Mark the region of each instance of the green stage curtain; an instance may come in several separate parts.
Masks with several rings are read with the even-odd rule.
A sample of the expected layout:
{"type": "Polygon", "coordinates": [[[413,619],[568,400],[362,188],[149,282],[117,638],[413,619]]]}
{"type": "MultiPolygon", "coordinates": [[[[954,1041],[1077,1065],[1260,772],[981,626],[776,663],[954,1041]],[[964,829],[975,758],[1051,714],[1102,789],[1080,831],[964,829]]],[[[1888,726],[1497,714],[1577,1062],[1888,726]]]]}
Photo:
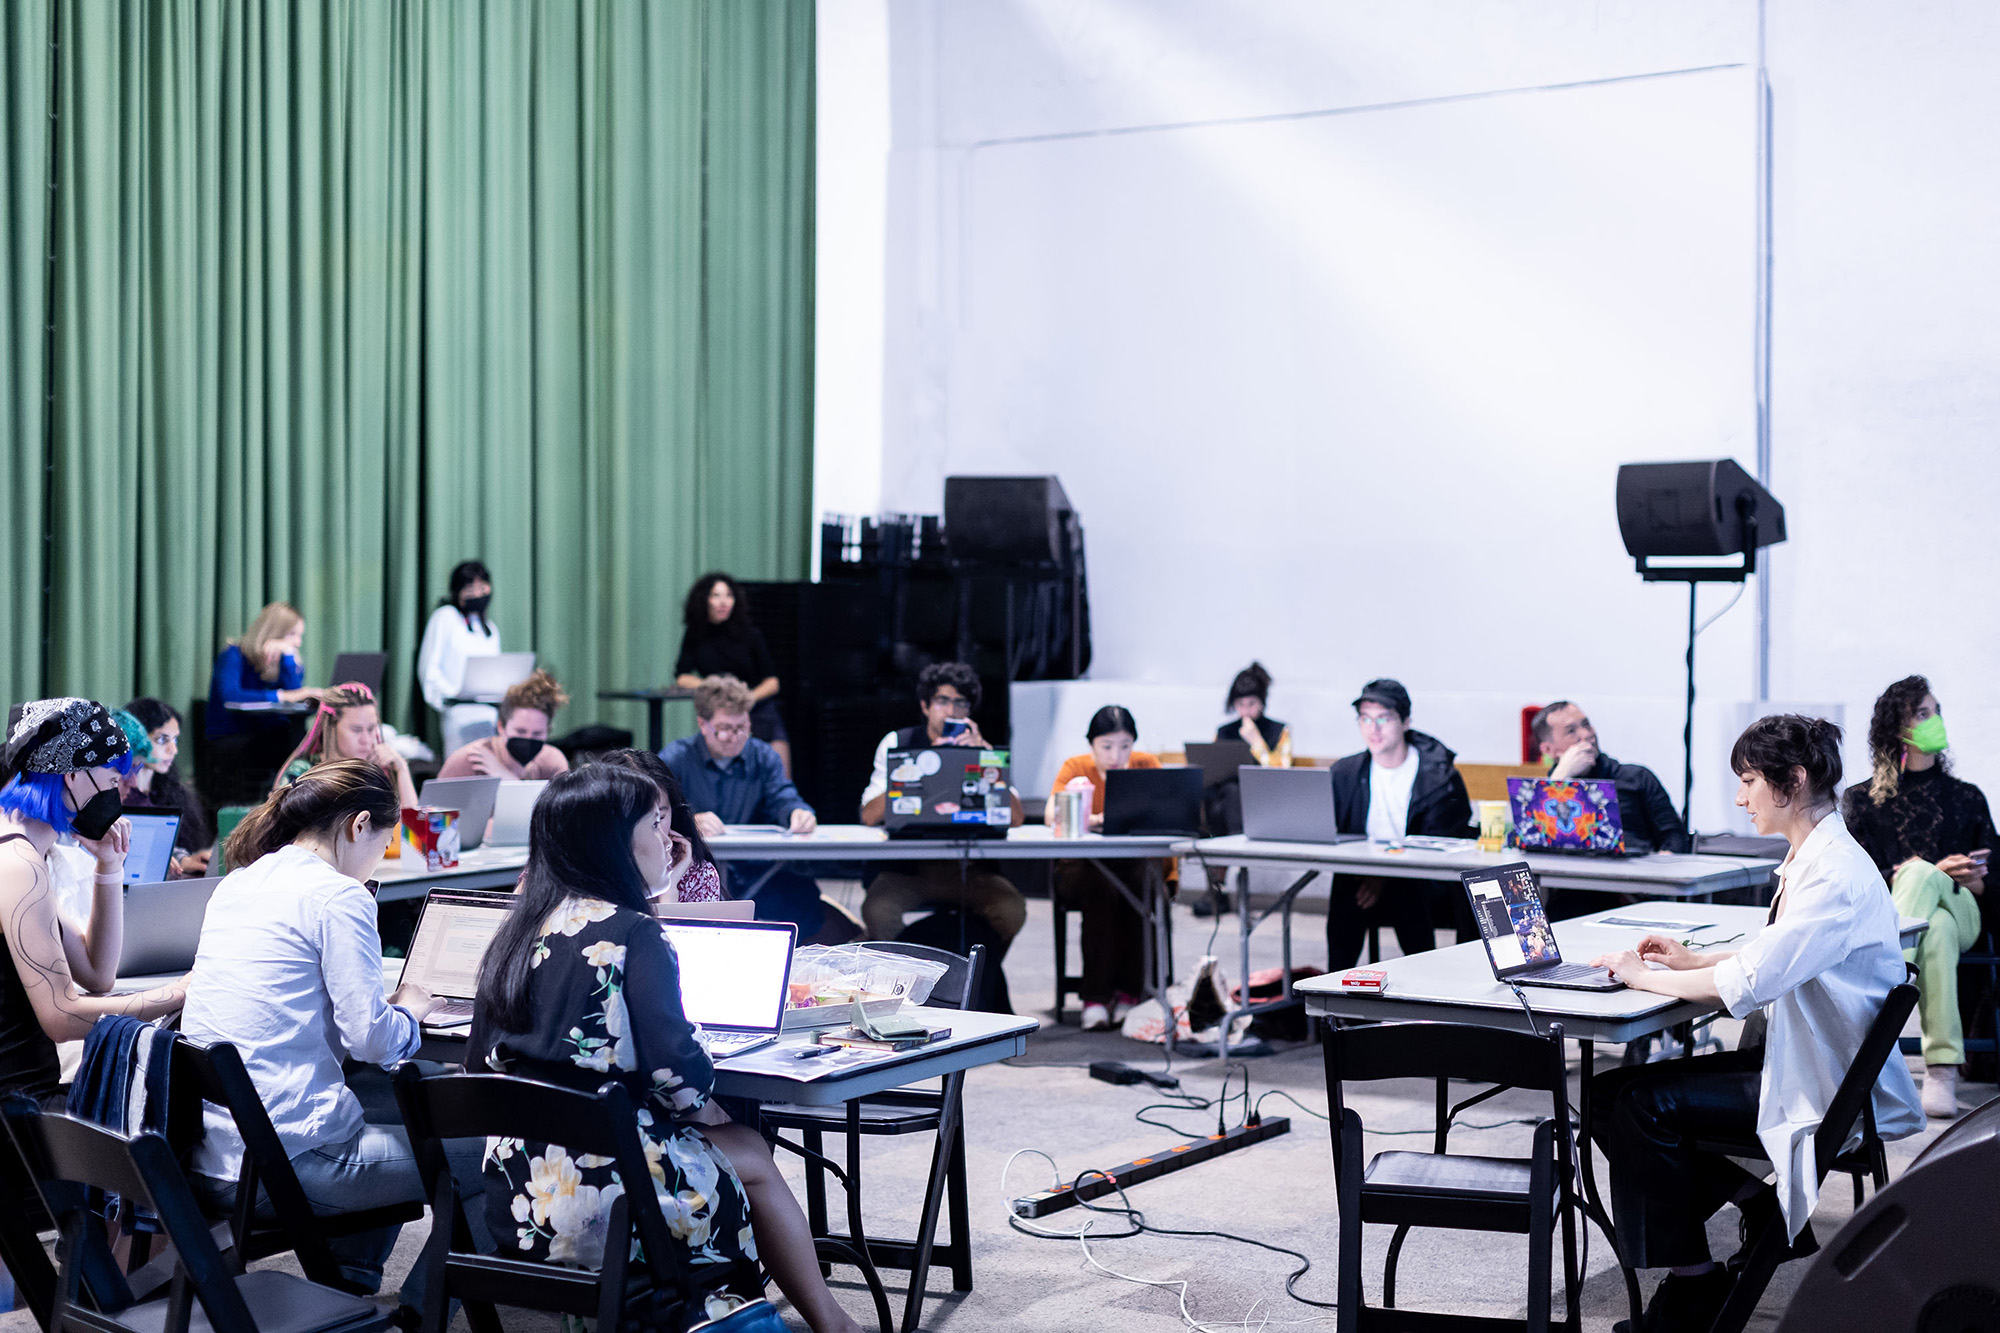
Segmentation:
{"type": "Polygon", "coordinates": [[[308,682],[321,683],[338,650],[388,651],[388,716],[420,722],[413,663],[424,621],[459,559],[482,557],[495,571],[493,614],[509,649],[534,649],[575,697],[558,730],[598,718],[639,729],[641,707],[597,702],[597,689],[667,683],[679,637],[680,595],[700,570],[719,565],[747,578],[803,577],[810,533],[813,52],[812,0],[12,0],[0,9],[6,212],[0,215],[5,472],[0,690],[13,701],[62,691],[111,701],[150,692],[179,705],[204,692],[212,656],[269,600],[291,600],[307,618],[308,682]]]}

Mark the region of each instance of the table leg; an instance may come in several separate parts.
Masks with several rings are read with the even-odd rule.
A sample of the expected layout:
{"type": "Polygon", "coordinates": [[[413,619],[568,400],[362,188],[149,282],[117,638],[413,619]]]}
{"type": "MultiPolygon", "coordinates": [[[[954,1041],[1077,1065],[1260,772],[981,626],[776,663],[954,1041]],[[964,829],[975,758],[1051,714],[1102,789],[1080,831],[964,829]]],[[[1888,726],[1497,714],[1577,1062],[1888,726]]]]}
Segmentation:
{"type": "Polygon", "coordinates": [[[1578,1144],[1580,1183],[1587,1217],[1598,1226],[1618,1260],[1627,1290],[1633,1329],[1642,1328],[1644,1323],[1643,1304],[1636,1271],[1625,1263],[1608,1210],[1604,1207],[1596,1184],[1591,1133],[1593,1102],[1591,1089],[1594,1073],[1594,1042],[1587,1040],[1579,1042],[1581,1053],[1581,1083],[1578,1104],[1581,1131],[1578,1144]]]}
{"type": "Polygon", "coordinates": [[[648,744],[651,751],[657,754],[664,746],[664,700],[650,697],[647,701],[648,711],[648,744]]]}
{"type": "Polygon", "coordinates": [[[1137,894],[1099,859],[1090,858],[1089,862],[1140,915],[1144,924],[1142,969],[1146,986],[1162,1008],[1165,1026],[1164,1039],[1169,1054],[1175,1050],[1176,1023],[1167,994],[1169,935],[1167,916],[1171,908],[1166,898],[1164,879],[1156,862],[1149,858],[1143,861],[1143,886],[1137,894]]]}

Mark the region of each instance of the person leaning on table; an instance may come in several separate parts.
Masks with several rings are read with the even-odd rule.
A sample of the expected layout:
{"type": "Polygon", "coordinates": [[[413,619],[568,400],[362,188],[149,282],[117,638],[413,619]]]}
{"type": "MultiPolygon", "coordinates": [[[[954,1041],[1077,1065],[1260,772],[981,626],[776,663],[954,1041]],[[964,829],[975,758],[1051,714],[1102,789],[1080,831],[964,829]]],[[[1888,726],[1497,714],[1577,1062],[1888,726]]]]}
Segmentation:
{"type": "MultiPolygon", "coordinates": [[[[1695,953],[1674,939],[1648,935],[1637,948],[1595,958],[1629,987],[1722,1008],[1738,1019],[1762,1010],[1768,1025],[1763,1047],[1615,1069],[1597,1076],[1591,1093],[1600,1113],[1589,1128],[1610,1166],[1613,1213],[1624,1258],[1633,1268],[1670,1268],[1644,1315],[1643,1333],[1707,1329],[1729,1295],[1733,1278],[1710,1258],[1705,1221],[1725,1203],[1737,1203],[1752,1238],[1780,1209],[1797,1256],[1814,1246],[1804,1232],[1818,1196],[1812,1137],[1889,991],[1906,977],[1896,910],[1868,853],[1853,839],[1836,805],[1841,728],[1821,719],[1778,714],[1753,723],[1736,741],[1730,760],[1740,784],[1735,803],[1747,810],[1759,835],[1787,837],[1791,849],[1778,870],[1779,890],[1765,930],[1739,951],[1695,953]],[[1773,1163],[1775,1192],[1728,1158],[1696,1148],[1699,1137],[1737,1138],[1753,1130],[1773,1163]]],[[[1926,1125],[1914,1081],[1904,1060],[1891,1056],[1876,1081],[1872,1099],[1877,1130],[1885,1140],[1909,1136],[1926,1125]]]]}

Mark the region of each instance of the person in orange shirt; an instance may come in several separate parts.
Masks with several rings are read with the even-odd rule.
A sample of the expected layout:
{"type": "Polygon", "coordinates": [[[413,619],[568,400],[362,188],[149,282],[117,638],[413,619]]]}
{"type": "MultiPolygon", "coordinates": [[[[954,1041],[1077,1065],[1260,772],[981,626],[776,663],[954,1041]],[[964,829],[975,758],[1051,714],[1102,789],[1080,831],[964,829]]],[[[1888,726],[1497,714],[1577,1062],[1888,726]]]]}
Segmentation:
{"type": "MultiPolygon", "coordinates": [[[[1097,866],[1082,860],[1059,860],[1053,866],[1053,886],[1056,896],[1078,906],[1082,920],[1082,1025],[1085,1030],[1107,1030],[1138,1002],[1143,985],[1144,920],[1097,866]]],[[[1114,770],[1159,768],[1161,763],[1153,754],[1136,750],[1137,725],[1129,709],[1109,704],[1095,712],[1085,732],[1091,750],[1065,760],[1055,778],[1051,793],[1088,786],[1091,791],[1088,824],[1091,831],[1102,830],[1107,773],[1114,770]]],[[[1131,860],[1098,862],[1127,883],[1135,893],[1143,893],[1144,863],[1131,860]]],[[[1053,800],[1045,818],[1053,819],[1053,800]]]]}

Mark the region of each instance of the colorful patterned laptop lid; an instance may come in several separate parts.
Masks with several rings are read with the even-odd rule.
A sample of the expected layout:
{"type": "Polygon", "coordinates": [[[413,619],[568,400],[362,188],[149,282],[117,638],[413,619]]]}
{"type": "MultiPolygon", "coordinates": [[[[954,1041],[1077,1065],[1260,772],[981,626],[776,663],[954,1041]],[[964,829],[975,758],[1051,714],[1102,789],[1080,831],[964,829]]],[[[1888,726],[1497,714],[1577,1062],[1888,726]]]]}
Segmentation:
{"type": "Polygon", "coordinates": [[[1620,807],[1614,781],[1603,779],[1508,778],[1508,789],[1517,846],[1523,851],[1599,854],[1619,854],[1625,851],[1620,807]]]}

